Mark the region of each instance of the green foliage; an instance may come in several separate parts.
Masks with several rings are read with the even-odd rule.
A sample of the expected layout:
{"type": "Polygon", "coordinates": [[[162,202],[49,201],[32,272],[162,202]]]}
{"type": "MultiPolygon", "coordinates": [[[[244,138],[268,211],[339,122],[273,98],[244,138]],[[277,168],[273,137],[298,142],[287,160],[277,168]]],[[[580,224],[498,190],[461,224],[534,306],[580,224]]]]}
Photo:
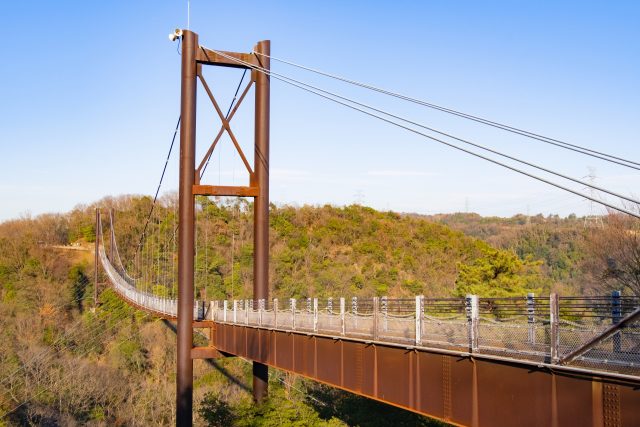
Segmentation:
{"type": "Polygon", "coordinates": [[[86,263],[80,263],[72,266],[68,273],[68,278],[70,282],[72,303],[81,310],[82,307],[82,301],[85,296],[86,289],[90,281],[85,271],[86,267],[86,263]]]}
{"type": "Polygon", "coordinates": [[[3,289],[2,298],[4,303],[8,303],[14,300],[16,296],[16,286],[12,283],[5,283],[4,287],[3,285],[3,289]]]}
{"type": "Polygon", "coordinates": [[[429,426],[435,427],[447,425],[436,420],[415,414],[395,407],[327,386],[314,384],[309,381],[309,386],[306,401],[317,411],[320,418],[324,420],[334,420],[352,426],[368,426],[377,427],[396,426],[400,427],[429,426]]]}
{"type": "Polygon", "coordinates": [[[95,242],[96,231],[94,222],[83,226],[80,231],[80,233],[83,239],[87,242],[95,242]]]}
{"type": "Polygon", "coordinates": [[[216,427],[224,427],[231,426],[234,418],[234,414],[231,407],[228,403],[212,393],[208,393],[204,398],[199,409],[200,416],[207,422],[209,426],[216,427]]]}
{"type": "Polygon", "coordinates": [[[99,296],[100,309],[96,313],[99,319],[106,322],[108,326],[113,326],[118,319],[129,317],[130,319],[136,315],[140,316],[140,312],[136,312],[136,310],[126,303],[111,289],[105,289],[99,296]]]}
{"type": "Polygon", "coordinates": [[[261,404],[257,405],[250,398],[246,397],[236,404],[232,406],[213,394],[208,394],[203,401],[199,413],[208,424],[214,426],[257,427],[296,426],[300,427],[315,426],[322,426],[331,427],[345,425],[335,418],[322,419],[313,407],[304,401],[302,396],[296,397],[286,394],[284,388],[276,384],[271,384],[269,398],[261,404]]]}
{"type": "MultiPolygon", "coordinates": [[[[0,375],[5,376],[21,366],[26,353],[56,344],[49,363],[40,365],[28,383],[13,390],[21,400],[36,396],[24,413],[9,421],[16,424],[84,425],[172,424],[171,411],[174,396],[175,336],[160,322],[146,322],[140,312],[123,302],[110,288],[102,291],[96,312],[71,310],[68,301],[90,295],[93,271],[91,266],[92,248],[85,242],[93,241],[95,206],[80,206],[68,214],[0,224],[0,338],[9,344],[0,358],[0,375]],[[53,249],[70,241],[80,243],[87,251],[53,249]]],[[[584,255],[580,242],[583,235],[581,220],[536,217],[490,218],[462,214],[429,218],[385,212],[355,205],[344,207],[271,207],[270,275],[271,295],[285,301],[290,297],[369,296],[409,297],[420,293],[433,297],[474,293],[483,296],[520,296],[532,291],[539,293],[564,280],[580,281],[578,264],[584,255]]],[[[354,395],[273,372],[276,381],[270,384],[270,400],[257,407],[243,390],[228,386],[225,374],[250,384],[250,367],[230,358],[214,368],[197,361],[197,388],[205,397],[199,410],[200,420],[213,425],[264,426],[279,425],[384,425],[413,426],[440,425],[431,420],[354,395]],[[291,386],[282,386],[278,380],[287,378],[291,386]]],[[[252,204],[220,201],[198,197],[196,291],[206,289],[208,298],[248,298],[253,284],[252,204]]],[[[154,261],[156,276],[146,284],[157,295],[168,295],[174,286],[175,248],[175,200],[168,198],[157,205],[141,253],[154,261]]],[[[152,200],[148,197],[131,196],[99,202],[106,207],[116,207],[117,234],[121,258],[129,270],[152,200]]]]}
{"type": "Polygon", "coordinates": [[[152,293],[161,297],[168,297],[169,295],[169,290],[166,286],[162,285],[154,285],[152,288],[152,293]]]}
{"type": "Polygon", "coordinates": [[[40,260],[34,257],[29,257],[26,261],[22,269],[22,274],[27,275],[25,276],[37,277],[40,271],[40,260]]]}
{"type": "Polygon", "coordinates": [[[148,354],[138,337],[131,338],[127,337],[121,337],[117,342],[112,352],[119,366],[132,372],[141,373],[148,369],[149,365],[148,358],[148,354]]]}
{"type": "Polygon", "coordinates": [[[541,293],[543,280],[539,270],[541,262],[528,259],[523,261],[511,252],[492,249],[487,249],[484,256],[476,259],[470,264],[461,264],[459,276],[456,281],[454,293],[457,296],[464,296],[468,294],[478,295],[482,297],[507,297],[522,296],[530,292],[541,293]]]}

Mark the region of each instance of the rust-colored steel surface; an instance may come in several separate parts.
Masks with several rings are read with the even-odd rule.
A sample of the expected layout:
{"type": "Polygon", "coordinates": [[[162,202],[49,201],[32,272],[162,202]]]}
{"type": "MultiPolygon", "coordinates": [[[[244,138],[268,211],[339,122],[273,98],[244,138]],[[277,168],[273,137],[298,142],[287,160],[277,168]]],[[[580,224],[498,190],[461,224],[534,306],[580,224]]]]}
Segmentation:
{"type": "MultiPolygon", "coordinates": [[[[224,115],[202,73],[202,65],[214,65],[241,68],[249,68],[236,62],[233,58],[253,64],[260,62],[254,53],[216,52],[198,45],[198,35],[190,31],[182,30],[182,68],[180,148],[179,222],[178,271],[179,290],[178,294],[177,421],[177,425],[192,425],[193,369],[192,357],[203,357],[210,349],[198,349],[192,352],[193,340],[193,331],[194,233],[195,224],[194,207],[194,194],[254,197],[254,297],[255,301],[268,299],[269,201],[269,153],[270,83],[268,75],[253,70],[251,82],[245,88],[238,102],[229,115],[224,115]],[[224,131],[229,135],[250,176],[250,185],[246,187],[201,185],[200,179],[207,161],[224,131]],[[197,168],[195,160],[196,102],[196,82],[198,78],[201,82],[222,123],[220,130],[197,168]],[[252,85],[255,85],[255,165],[252,169],[230,126],[230,121],[252,85]]],[[[267,395],[268,366],[257,361],[253,367],[254,400],[261,401],[267,395]]],[[[270,41],[261,41],[255,46],[255,51],[266,55],[270,55],[270,41]]],[[[269,69],[268,59],[262,66],[269,69]]]]}
{"type": "Polygon", "coordinates": [[[194,252],[195,214],[193,188],[195,177],[196,99],[196,53],[198,49],[198,38],[196,34],[184,29],[182,39],[181,96],[180,158],[178,248],[178,322],[177,333],[176,426],[191,426],[193,418],[192,412],[193,400],[193,362],[191,356],[191,351],[193,344],[193,329],[194,271],[194,252]]]}
{"type": "Polygon", "coordinates": [[[193,190],[193,195],[221,196],[253,197],[257,197],[259,190],[257,187],[229,186],[198,185],[194,185],[193,190]]]}
{"type": "MultiPolygon", "coordinates": [[[[257,186],[259,190],[254,203],[254,262],[253,271],[254,275],[253,296],[255,306],[259,305],[258,300],[268,300],[269,246],[269,132],[270,110],[270,77],[264,73],[252,69],[252,79],[255,83],[255,135],[254,170],[252,186],[257,186]]],[[[261,401],[267,396],[268,378],[268,367],[259,360],[255,360],[253,364],[253,396],[256,401],[261,401]]],[[[254,50],[261,54],[262,67],[269,70],[270,41],[259,41],[254,50]]]]}
{"type": "Polygon", "coordinates": [[[215,323],[214,346],[221,352],[235,355],[288,371],[364,396],[458,425],[481,426],[640,426],[640,381],[627,381],[602,374],[590,374],[560,369],[552,370],[545,366],[511,360],[505,361],[442,350],[411,347],[345,338],[282,331],[220,323],[215,323]]]}

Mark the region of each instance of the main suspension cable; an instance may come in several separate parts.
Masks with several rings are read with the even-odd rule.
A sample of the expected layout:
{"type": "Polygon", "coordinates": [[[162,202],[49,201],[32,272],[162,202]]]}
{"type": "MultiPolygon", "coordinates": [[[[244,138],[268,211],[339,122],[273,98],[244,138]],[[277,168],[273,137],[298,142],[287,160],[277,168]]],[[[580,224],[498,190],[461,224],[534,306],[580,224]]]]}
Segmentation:
{"type": "Polygon", "coordinates": [[[254,51],[253,54],[264,56],[279,62],[350,84],[410,102],[443,112],[480,123],[535,140],[606,161],[630,168],[640,170],[640,163],[617,156],[598,151],[532,132],[459,111],[444,107],[425,101],[350,79],[326,72],[262,53],[254,51]]]}
{"type": "MultiPolygon", "coordinates": [[[[347,97],[342,96],[334,92],[328,91],[318,87],[271,71],[270,73],[321,92],[352,103],[402,121],[461,142],[500,156],[565,179],[628,201],[633,203],[640,204],[640,201],[632,198],[595,185],[552,170],[547,168],[515,157],[484,146],[425,125],[377,108],[367,104],[359,102],[347,97]]],[[[262,71],[269,71],[263,68],[262,71]]]]}
{"type": "MultiPolygon", "coordinates": [[[[639,218],[640,215],[595,198],[514,167],[442,140],[391,120],[385,118],[371,112],[331,97],[332,96],[343,99],[354,104],[359,105],[412,124],[423,127],[419,124],[392,114],[370,107],[348,98],[337,95],[298,81],[247,62],[227,55],[222,52],[214,51],[218,54],[240,63],[279,80],[303,90],[373,117],[440,143],[506,168],[516,172],[574,194],[623,213],[639,218]],[[320,91],[327,93],[328,95],[322,94],[320,91]]],[[[472,143],[471,144],[495,153],[521,162],[536,167],[529,163],[472,143]]],[[[578,180],[577,182],[600,191],[600,188],[578,180]]],[[[602,189],[601,191],[621,197],[615,193],[602,189]]],[[[575,181],[575,179],[567,177],[567,179],[575,181]]],[[[629,200],[626,196],[621,198],[629,200]]],[[[635,203],[639,203],[632,199],[630,199],[635,203]]],[[[433,131],[432,128],[426,128],[433,131]]]]}

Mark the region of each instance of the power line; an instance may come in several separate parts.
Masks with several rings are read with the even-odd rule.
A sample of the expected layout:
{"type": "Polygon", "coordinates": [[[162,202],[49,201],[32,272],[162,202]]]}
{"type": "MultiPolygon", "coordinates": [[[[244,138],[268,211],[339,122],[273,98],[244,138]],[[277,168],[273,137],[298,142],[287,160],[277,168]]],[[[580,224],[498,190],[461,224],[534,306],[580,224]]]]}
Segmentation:
{"type": "MultiPolygon", "coordinates": [[[[336,99],[304,86],[310,86],[310,85],[294,83],[289,77],[279,77],[279,74],[270,71],[230,56],[218,51],[213,51],[220,55],[243,64],[258,71],[271,76],[286,83],[331,101],[355,110],[388,123],[422,136],[450,147],[490,162],[539,181],[595,202],[615,210],[640,219],[640,215],[625,209],[591,197],[577,191],[522,170],[496,160],[463,148],[451,143],[442,140],[391,120],[380,116],[358,107],[336,99]]],[[[347,98],[340,97],[356,104],[358,103],[347,98]]],[[[384,113],[390,116],[397,117],[389,113],[384,113]]],[[[408,119],[404,121],[410,122],[408,119]]]]}
{"type": "Polygon", "coordinates": [[[591,149],[575,144],[570,143],[518,128],[473,115],[448,108],[391,91],[336,75],[278,58],[254,51],[254,54],[268,57],[276,61],[283,63],[340,81],[367,89],[433,109],[493,127],[535,140],[606,161],[637,170],[640,170],[640,163],[620,157],[591,149]]]}

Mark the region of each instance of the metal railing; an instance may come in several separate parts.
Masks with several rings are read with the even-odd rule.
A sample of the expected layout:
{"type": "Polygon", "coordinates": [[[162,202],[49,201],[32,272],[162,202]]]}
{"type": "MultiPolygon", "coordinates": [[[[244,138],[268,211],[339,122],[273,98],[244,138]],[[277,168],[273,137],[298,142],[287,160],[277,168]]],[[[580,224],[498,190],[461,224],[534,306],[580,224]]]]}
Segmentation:
{"type": "MultiPolygon", "coordinates": [[[[106,255],[103,245],[99,245],[99,256],[103,267],[116,293],[129,303],[159,315],[173,318],[177,318],[177,299],[159,296],[139,289],[135,287],[135,282],[132,284],[111,264],[106,255]]],[[[201,319],[205,317],[204,303],[200,301],[194,301],[194,319],[201,319]]]]}
{"type": "MultiPolygon", "coordinates": [[[[426,347],[447,349],[548,363],[559,363],[587,343],[596,342],[578,356],[571,358],[571,364],[596,369],[640,376],[640,320],[623,321],[625,317],[640,306],[640,297],[621,296],[617,291],[610,296],[582,297],[559,297],[555,294],[545,297],[537,297],[532,294],[516,298],[480,298],[472,294],[462,298],[426,298],[422,296],[402,299],[378,298],[331,298],[320,300],[316,298],[277,300],[194,301],[194,319],[290,331],[297,331],[426,347]],[[618,323],[625,323],[620,329],[598,341],[600,335],[618,323]]],[[[162,316],[177,318],[177,300],[152,294],[139,289],[111,264],[101,244],[99,250],[100,260],[115,291],[127,302],[162,316]]]]}
{"type": "MultiPolygon", "coordinates": [[[[537,362],[556,363],[618,322],[640,305],[640,297],[623,297],[616,293],[606,297],[559,297],[555,294],[542,298],[532,294],[519,298],[480,298],[471,294],[465,298],[433,299],[417,296],[411,299],[368,298],[290,299],[284,303],[276,299],[269,301],[259,300],[255,303],[251,300],[209,301],[208,319],[218,322],[291,331],[356,338],[434,348],[439,348],[520,359],[537,362]]],[[[574,365],[640,376],[640,322],[632,322],[572,361],[574,365]]]]}

